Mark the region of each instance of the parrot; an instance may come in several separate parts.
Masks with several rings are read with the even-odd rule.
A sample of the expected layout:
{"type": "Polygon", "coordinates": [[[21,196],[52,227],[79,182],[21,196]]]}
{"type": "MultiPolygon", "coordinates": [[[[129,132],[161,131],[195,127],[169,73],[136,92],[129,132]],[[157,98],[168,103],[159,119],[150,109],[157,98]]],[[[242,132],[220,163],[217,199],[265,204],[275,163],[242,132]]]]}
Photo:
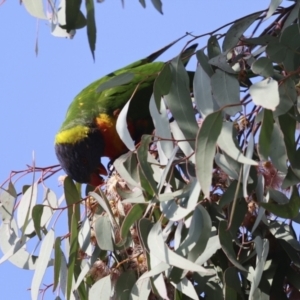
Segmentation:
{"type": "MultiPolygon", "coordinates": [[[[89,184],[95,187],[105,184],[102,175],[108,175],[107,171],[101,162],[101,157],[107,157],[112,161],[128,151],[118,134],[116,128],[116,124],[118,116],[121,110],[131,98],[131,102],[127,116],[127,122],[128,130],[136,145],[139,142],[143,134],[150,134],[155,130],[149,109],[149,104],[151,96],[153,92],[153,85],[158,73],[164,68],[165,62],[153,62],[158,57],[178,41],[178,39],[150,55],[113,72],[95,81],[81,91],[74,99],[67,111],[65,119],[55,137],[55,152],[62,168],[70,178],[71,177],[75,182],[89,184]],[[109,84],[116,80],[120,79],[128,74],[132,77],[129,82],[122,82],[117,85],[109,84]]],[[[182,61],[186,64],[198,45],[195,44],[185,49],[181,54],[182,61]]]]}

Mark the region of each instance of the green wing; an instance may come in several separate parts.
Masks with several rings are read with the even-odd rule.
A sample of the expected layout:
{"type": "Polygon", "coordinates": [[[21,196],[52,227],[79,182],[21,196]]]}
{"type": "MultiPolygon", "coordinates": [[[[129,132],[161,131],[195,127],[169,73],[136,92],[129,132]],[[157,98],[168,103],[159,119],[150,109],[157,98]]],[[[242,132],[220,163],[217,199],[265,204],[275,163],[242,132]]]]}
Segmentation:
{"type": "MultiPolygon", "coordinates": [[[[168,49],[178,41],[178,39],[168,45],[145,58],[137,61],[114,72],[109,74],[94,82],[80,92],[75,98],[69,107],[67,113],[65,120],[61,127],[60,131],[68,129],[78,125],[89,125],[97,117],[102,113],[112,115],[117,110],[122,109],[128,100],[132,98],[133,101],[140,101],[148,103],[153,91],[153,84],[156,77],[163,67],[165,63],[161,62],[153,62],[156,58],[168,49]],[[98,92],[99,87],[108,83],[122,74],[131,74],[132,76],[129,82],[108,88],[98,92]]],[[[148,106],[146,105],[135,110],[138,118],[145,118],[150,116],[148,106]],[[146,107],[146,109],[141,108],[146,107]]],[[[185,50],[182,55],[184,63],[187,63],[189,57],[194,51],[197,45],[194,45],[185,50]]],[[[136,118],[133,114],[131,117],[136,118]]]]}

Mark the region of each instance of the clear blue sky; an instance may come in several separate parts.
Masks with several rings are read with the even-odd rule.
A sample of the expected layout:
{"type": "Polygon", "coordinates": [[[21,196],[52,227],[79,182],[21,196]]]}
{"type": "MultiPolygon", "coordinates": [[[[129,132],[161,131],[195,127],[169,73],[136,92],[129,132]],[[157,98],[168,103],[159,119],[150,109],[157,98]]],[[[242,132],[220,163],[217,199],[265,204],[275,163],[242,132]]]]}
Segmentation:
{"type": "MultiPolygon", "coordinates": [[[[6,1],[0,8],[0,38],[1,42],[0,59],[0,103],[1,107],[0,126],[1,153],[0,158],[0,184],[7,178],[11,170],[24,169],[26,164],[31,164],[32,151],[35,150],[36,166],[45,166],[57,164],[53,147],[54,135],[59,128],[69,104],[77,93],[88,84],[108,73],[155,51],[181,36],[188,31],[196,35],[208,32],[226,23],[252,12],[267,8],[270,1],[222,0],[164,0],[163,17],[153,8],[150,0],[147,1],[147,8],[143,9],[137,0],[125,0],[125,9],[121,5],[121,0],[107,0],[101,4],[96,4],[96,16],[98,32],[96,50],[96,63],[93,62],[87,42],[85,29],[78,31],[74,39],[55,38],[50,34],[49,25],[44,21],[39,21],[39,54],[37,58],[34,51],[35,45],[37,21],[26,12],[23,6],[19,6],[19,1],[6,1]]],[[[30,293],[26,290],[30,287],[33,273],[19,269],[6,262],[0,266],[0,277],[1,299],[30,299],[30,293]]],[[[184,44],[184,42],[172,48],[162,59],[168,59],[176,55],[184,44]]],[[[55,191],[61,193],[55,177],[46,184],[55,191]]],[[[49,290],[44,299],[54,299],[54,294],[49,290]]],[[[52,283],[52,278],[47,276],[44,281],[47,285],[52,283]]],[[[207,37],[199,41],[202,48],[206,43],[207,37]]],[[[30,183],[31,178],[29,175],[23,183],[30,183]]]]}

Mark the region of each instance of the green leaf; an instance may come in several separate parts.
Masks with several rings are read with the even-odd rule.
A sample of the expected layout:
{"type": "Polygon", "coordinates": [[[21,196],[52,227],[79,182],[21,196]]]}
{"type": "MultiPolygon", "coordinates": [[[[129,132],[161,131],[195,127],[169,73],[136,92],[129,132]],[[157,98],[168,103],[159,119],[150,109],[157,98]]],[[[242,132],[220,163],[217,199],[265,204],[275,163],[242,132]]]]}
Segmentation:
{"type": "MultiPolygon", "coordinates": [[[[29,224],[30,220],[31,220],[32,210],[37,200],[37,183],[35,183],[27,189],[26,190],[22,197],[20,202],[18,206],[17,215],[17,223],[19,228],[22,228],[24,234],[26,228],[29,224]]],[[[32,232],[26,232],[30,234],[32,232]]]]}
{"type": "Polygon", "coordinates": [[[75,211],[71,217],[70,240],[69,259],[68,263],[67,280],[67,299],[70,299],[70,295],[71,295],[74,277],[75,270],[75,266],[77,262],[78,258],[78,225],[79,219],[77,219],[77,215],[75,211]]]}
{"type": "MultiPolygon", "coordinates": [[[[174,196],[173,200],[166,201],[160,203],[162,212],[164,213],[166,218],[172,221],[178,221],[184,218],[192,212],[199,201],[199,197],[201,189],[199,182],[193,178],[185,188],[181,194],[174,196]],[[179,201],[174,201],[175,196],[179,201]]],[[[160,196],[160,201],[164,197],[160,196]]]]}
{"type": "MultiPolygon", "coordinates": [[[[4,254],[0,260],[0,264],[5,261],[8,260],[13,264],[19,268],[27,270],[32,270],[36,269],[37,257],[36,255],[31,255],[24,247],[24,238],[20,240],[19,233],[19,229],[15,220],[16,219],[12,219],[9,225],[10,231],[7,230],[8,224],[3,222],[0,226],[0,244],[1,250],[4,254]]],[[[50,260],[47,266],[52,266],[54,261],[50,260]]]]}
{"type": "Polygon", "coordinates": [[[215,253],[217,250],[221,248],[221,244],[220,243],[218,235],[210,237],[210,238],[203,253],[199,256],[195,262],[197,264],[201,265],[208,261],[215,253]]]}
{"type": "Polygon", "coordinates": [[[264,109],[263,112],[263,119],[261,127],[261,129],[259,137],[258,148],[260,156],[265,160],[267,160],[269,156],[271,149],[271,144],[272,136],[273,135],[269,134],[273,132],[273,123],[274,123],[272,111],[268,110],[269,109],[264,109]]]}
{"type": "Polygon", "coordinates": [[[289,202],[281,205],[273,203],[261,203],[259,204],[267,210],[279,217],[284,218],[290,219],[295,218],[298,214],[300,206],[300,200],[297,188],[293,187],[291,196],[289,202]]]}
{"type": "Polygon", "coordinates": [[[96,199],[100,205],[108,215],[110,218],[111,225],[112,224],[117,224],[116,219],[115,221],[114,215],[109,204],[108,200],[103,192],[100,189],[100,195],[94,192],[90,192],[89,195],[96,199]]]}
{"type": "Polygon", "coordinates": [[[150,191],[148,188],[148,195],[150,192],[150,196],[152,196],[157,193],[157,184],[154,179],[153,175],[153,171],[150,165],[147,160],[148,160],[148,154],[149,144],[150,144],[152,140],[152,136],[148,135],[143,135],[141,141],[140,146],[137,151],[137,156],[140,166],[142,172],[145,180],[146,179],[147,179],[149,187],[152,189],[150,191]]]}
{"type": "Polygon", "coordinates": [[[30,14],[34,17],[47,20],[48,18],[44,12],[43,1],[41,0],[22,0],[21,4],[22,3],[28,12],[30,14]]]}
{"type": "Polygon", "coordinates": [[[156,10],[162,14],[163,14],[162,8],[162,4],[161,0],[151,0],[152,3],[156,10]]]}
{"type": "Polygon", "coordinates": [[[65,295],[66,295],[67,288],[68,270],[67,261],[65,256],[62,250],[61,253],[61,264],[59,278],[59,286],[64,296],[65,295]]]}
{"type": "Polygon", "coordinates": [[[254,294],[256,289],[259,285],[264,269],[264,267],[269,251],[269,241],[266,239],[262,240],[260,236],[256,236],[254,242],[255,240],[255,249],[257,254],[256,261],[256,267],[253,275],[252,282],[249,295],[249,299],[253,299],[254,294]]]}
{"type": "MultiPolygon", "coordinates": [[[[219,204],[219,206],[222,208],[229,205],[233,200],[237,189],[237,183],[238,183],[235,179],[225,191],[222,195],[219,204]]],[[[241,198],[243,195],[242,186],[240,186],[238,196],[237,194],[237,198],[241,198]]]]}
{"type": "Polygon", "coordinates": [[[179,126],[185,137],[188,141],[190,145],[194,150],[195,144],[194,140],[197,133],[198,127],[195,118],[195,113],[192,104],[189,87],[189,79],[187,73],[181,60],[180,55],[171,61],[170,67],[172,75],[172,83],[171,88],[169,94],[164,97],[168,107],[179,126]]]}
{"type": "Polygon", "coordinates": [[[267,109],[274,111],[280,101],[278,86],[278,82],[277,81],[270,78],[263,80],[260,82],[255,83],[249,88],[249,92],[251,96],[253,101],[256,105],[261,106],[267,109]]]}
{"type": "Polygon", "coordinates": [[[182,242],[176,250],[176,253],[183,256],[188,258],[189,260],[194,262],[205,249],[211,234],[211,228],[212,224],[208,213],[202,205],[198,205],[191,217],[191,221],[190,226],[188,232],[186,236],[182,242]]]}
{"type": "Polygon", "coordinates": [[[80,228],[78,236],[78,240],[80,249],[89,256],[92,256],[92,251],[91,234],[91,230],[90,221],[88,217],[86,217],[82,222],[81,228],[80,228]]]}
{"type": "Polygon", "coordinates": [[[299,40],[300,35],[298,27],[298,24],[294,24],[290,26],[289,26],[283,30],[283,31],[280,37],[280,42],[292,50],[297,50],[300,46],[300,38],[299,40]]]}
{"type": "Polygon", "coordinates": [[[217,104],[212,95],[212,90],[210,84],[211,81],[209,76],[201,64],[198,64],[197,69],[195,73],[193,84],[194,97],[196,104],[197,108],[199,111],[202,117],[206,117],[209,114],[215,111],[219,108],[217,104]]]}
{"type": "Polygon", "coordinates": [[[110,275],[107,275],[99,280],[90,288],[89,293],[89,300],[99,300],[99,296],[101,295],[101,300],[110,300],[111,298],[112,289],[112,285],[110,277],[110,275]]]}
{"type": "Polygon", "coordinates": [[[280,38],[280,42],[286,46],[288,50],[285,58],[283,62],[284,67],[286,72],[291,72],[297,69],[299,64],[299,55],[298,53],[300,45],[300,35],[297,24],[292,24],[294,25],[289,26],[284,29],[280,38]]]}
{"type": "Polygon", "coordinates": [[[221,111],[217,111],[217,112],[209,114],[204,120],[196,138],[196,148],[195,152],[196,158],[196,171],[197,177],[204,193],[205,197],[209,198],[210,193],[210,189],[212,177],[213,161],[214,159],[217,140],[221,131],[222,127],[223,120],[221,111]]]}
{"type": "Polygon", "coordinates": [[[1,204],[0,208],[0,212],[3,223],[8,224],[10,223],[13,217],[13,214],[15,202],[17,195],[17,194],[14,187],[12,183],[10,181],[8,189],[6,190],[3,189],[0,194],[0,202],[1,204]]]}
{"type": "Polygon", "coordinates": [[[218,40],[216,36],[217,35],[213,35],[208,39],[207,46],[207,50],[209,59],[210,59],[221,54],[221,49],[219,45],[218,40]]]}
{"type": "MultiPolygon", "coordinates": [[[[243,195],[246,199],[248,196],[248,192],[247,190],[249,175],[251,167],[251,166],[247,164],[243,166],[242,175],[243,191],[243,195]]],[[[246,152],[246,157],[250,159],[252,158],[254,149],[254,138],[252,133],[250,133],[248,140],[248,142],[246,152]]]]}
{"type": "Polygon", "coordinates": [[[294,118],[289,114],[283,114],[285,115],[281,115],[278,117],[280,128],[282,132],[284,137],[284,141],[288,158],[292,166],[295,166],[297,162],[296,161],[296,145],[295,138],[296,122],[294,118]]]}
{"type": "Polygon", "coordinates": [[[219,106],[229,115],[234,116],[237,112],[241,111],[240,98],[239,83],[237,79],[233,76],[221,70],[217,69],[215,74],[211,78],[211,85],[213,94],[219,106]],[[227,107],[232,104],[234,106],[227,107]],[[223,107],[226,106],[226,108],[223,107]]]}
{"type": "Polygon", "coordinates": [[[170,159],[173,155],[174,149],[174,144],[172,140],[172,136],[169,124],[168,111],[163,100],[161,98],[159,103],[160,105],[160,114],[155,103],[153,95],[150,100],[149,108],[152,119],[155,126],[155,135],[160,137],[161,140],[157,141],[157,149],[159,154],[160,164],[163,165],[167,165],[170,159]]]}
{"type": "MultiPolygon", "coordinates": [[[[207,211],[202,205],[198,205],[194,212],[193,217],[193,221],[195,225],[194,228],[195,232],[197,229],[199,232],[199,237],[196,241],[195,239],[195,244],[192,248],[188,253],[188,259],[191,261],[195,262],[198,258],[204,252],[208,242],[211,235],[212,222],[210,217],[207,211]]],[[[189,230],[189,234],[194,235],[196,235],[196,233],[189,230]]]]}
{"type": "Polygon", "coordinates": [[[228,155],[238,162],[245,164],[253,165],[257,165],[259,164],[255,161],[244,156],[240,150],[237,147],[233,139],[232,133],[233,131],[233,123],[231,122],[223,122],[223,124],[222,129],[217,141],[218,146],[228,155]]]}
{"type": "Polygon", "coordinates": [[[273,128],[271,136],[269,156],[272,162],[277,169],[285,174],[287,173],[287,160],[288,160],[285,146],[284,142],[283,135],[277,123],[273,123],[273,128]]]}
{"type": "Polygon", "coordinates": [[[140,187],[139,182],[138,184],[137,165],[138,164],[135,153],[129,152],[123,155],[122,155],[114,161],[114,166],[120,175],[127,183],[129,187],[133,189],[135,187],[140,187]]]}
{"type": "Polygon", "coordinates": [[[41,222],[44,206],[45,205],[38,204],[34,206],[32,210],[32,217],[34,225],[35,231],[39,239],[42,240],[41,232],[41,222]]]}
{"type": "Polygon", "coordinates": [[[277,41],[278,38],[275,37],[267,34],[268,35],[264,35],[254,38],[244,39],[243,42],[247,44],[254,45],[260,45],[265,46],[271,43],[272,42],[277,41]]]}
{"type": "MultiPolygon", "coordinates": [[[[194,165],[195,159],[194,152],[194,148],[192,148],[189,142],[184,140],[186,139],[182,131],[179,127],[177,122],[171,122],[170,124],[171,132],[173,136],[173,140],[174,139],[178,141],[180,140],[180,142],[178,142],[178,145],[182,151],[185,156],[189,158],[189,162],[193,163],[194,165]]],[[[195,136],[194,139],[196,136],[195,134],[195,136]]]]}
{"type": "Polygon", "coordinates": [[[198,300],[199,298],[192,282],[185,277],[180,281],[180,282],[175,285],[172,281],[171,283],[178,291],[182,292],[182,294],[186,295],[190,299],[198,300]]]}
{"type": "Polygon", "coordinates": [[[230,233],[227,229],[227,221],[223,220],[222,219],[219,223],[219,231],[218,235],[219,237],[220,243],[225,254],[232,264],[240,270],[243,271],[247,272],[245,268],[240,264],[236,258],[236,255],[234,251],[232,241],[232,237],[230,233]]]}
{"type": "Polygon", "coordinates": [[[237,299],[237,294],[242,295],[242,293],[240,281],[238,273],[235,267],[229,267],[224,273],[224,280],[223,278],[225,285],[225,299],[231,300],[232,299],[237,299]]]}
{"type": "Polygon", "coordinates": [[[271,17],[280,5],[281,4],[283,0],[271,0],[267,14],[264,20],[265,20],[271,17]]]}
{"type": "Polygon", "coordinates": [[[92,0],[86,0],[86,9],[87,17],[86,15],[87,23],[87,32],[88,40],[91,52],[94,60],[95,60],[95,56],[96,38],[96,29],[95,16],[94,1],[92,0]]]}
{"type": "Polygon", "coordinates": [[[175,266],[184,270],[188,269],[192,271],[209,274],[210,272],[206,269],[190,261],[170,250],[166,245],[163,240],[161,227],[160,223],[156,223],[151,229],[149,233],[148,240],[148,244],[149,250],[155,257],[161,261],[171,265],[175,266]]]}
{"type": "Polygon", "coordinates": [[[54,240],[54,232],[51,228],[48,232],[42,241],[40,250],[39,257],[33,277],[31,287],[31,299],[36,300],[37,300],[39,296],[40,286],[48,265],[53,248],[54,240]]]}
{"type": "Polygon", "coordinates": [[[130,210],[126,216],[122,224],[121,231],[121,236],[124,238],[126,238],[130,228],[133,224],[141,218],[145,210],[145,205],[141,204],[135,204],[130,210]]]}
{"type": "Polygon", "coordinates": [[[98,216],[95,221],[94,229],[95,231],[97,243],[102,250],[113,251],[114,249],[111,233],[112,230],[110,221],[109,216],[98,216]]]}
{"type": "Polygon", "coordinates": [[[155,101],[158,111],[160,111],[160,108],[161,96],[166,95],[169,93],[171,87],[172,81],[172,75],[169,64],[165,64],[163,68],[158,75],[155,80],[153,90],[154,88],[155,101]]]}
{"type": "Polygon", "coordinates": [[[80,10],[81,2],[81,0],[74,0],[72,1],[66,1],[66,6],[65,11],[66,23],[65,25],[61,25],[61,28],[66,29],[68,33],[72,30],[83,27],[82,24],[82,16],[85,20],[85,18],[80,10]],[[82,25],[80,26],[78,28],[78,25],[82,25]]]}
{"type": "Polygon", "coordinates": [[[148,277],[141,280],[139,277],[139,279],[134,285],[132,288],[130,295],[130,300],[137,300],[148,299],[149,296],[151,291],[151,285],[150,278],[148,277]]]}
{"type": "MultiPolygon", "coordinates": [[[[131,290],[134,285],[136,281],[136,276],[134,271],[130,271],[128,270],[125,272],[121,273],[121,274],[117,280],[116,284],[115,285],[115,292],[118,297],[119,300],[127,300],[129,299],[131,290]]],[[[99,300],[99,296],[98,294],[98,298],[99,300]]]]}
{"type": "Polygon", "coordinates": [[[274,201],[278,204],[286,204],[290,201],[289,200],[285,194],[277,190],[275,190],[270,188],[269,191],[268,189],[270,199],[274,201]]]}
{"type": "Polygon", "coordinates": [[[127,114],[130,106],[130,102],[132,101],[128,101],[122,109],[119,115],[118,116],[116,125],[116,129],[119,136],[122,141],[130,151],[135,151],[135,144],[132,138],[127,125],[127,114]]]}
{"type": "Polygon", "coordinates": [[[289,187],[299,183],[300,179],[295,173],[291,167],[292,166],[289,166],[287,172],[286,176],[283,181],[282,183],[282,187],[283,189],[287,189],[289,187]]]}
{"type": "Polygon", "coordinates": [[[291,108],[293,105],[297,103],[297,94],[294,81],[290,78],[288,78],[288,79],[281,83],[279,87],[279,92],[280,100],[279,104],[276,108],[274,113],[274,117],[287,113],[291,108]]]}
{"type": "Polygon", "coordinates": [[[196,55],[198,62],[203,70],[204,70],[206,74],[210,77],[214,74],[214,72],[211,66],[208,62],[209,60],[207,56],[205,54],[203,50],[198,50],[196,53],[196,55]]]}
{"type": "Polygon", "coordinates": [[[240,168],[241,167],[240,164],[227,155],[225,154],[216,153],[215,158],[215,162],[227,175],[233,179],[238,180],[239,176],[240,168]]]}
{"type": "Polygon", "coordinates": [[[79,203],[80,199],[81,199],[75,184],[74,183],[72,179],[68,176],[64,179],[64,192],[66,201],[68,208],[68,220],[69,230],[71,233],[71,227],[72,217],[75,212],[75,217],[79,222],[80,216],[80,208],[79,203]]]}
{"type": "Polygon", "coordinates": [[[143,7],[144,8],[146,8],[146,4],[145,0],[139,0],[139,1],[143,7]]]}
{"type": "Polygon", "coordinates": [[[276,40],[274,40],[269,43],[266,49],[266,52],[267,54],[270,58],[273,61],[280,64],[284,61],[286,57],[288,52],[288,48],[283,44],[276,40]]]}
{"type": "Polygon", "coordinates": [[[239,232],[239,228],[240,228],[245,218],[245,216],[248,210],[248,206],[246,202],[242,197],[241,199],[237,200],[235,204],[232,205],[235,205],[233,210],[233,207],[230,211],[230,217],[231,221],[230,230],[232,236],[236,236],[237,232],[239,232]]]}
{"type": "Polygon", "coordinates": [[[251,67],[251,68],[254,73],[264,77],[271,77],[274,73],[273,65],[271,60],[269,58],[265,57],[261,57],[253,63],[251,67]]]}
{"type": "Polygon", "coordinates": [[[110,79],[107,81],[106,81],[99,85],[99,86],[96,91],[99,93],[100,93],[108,89],[113,88],[117,86],[123,85],[128,83],[131,82],[134,77],[134,74],[129,72],[125,72],[125,73],[120,74],[112,77],[112,79],[110,79]]]}
{"type": "Polygon", "coordinates": [[[53,288],[53,292],[55,291],[58,285],[59,281],[59,277],[61,268],[62,254],[61,247],[60,249],[61,243],[61,237],[57,237],[55,240],[54,247],[54,277],[53,288]]]}
{"type": "Polygon", "coordinates": [[[262,13],[254,13],[237,21],[230,27],[225,36],[222,47],[223,52],[225,52],[235,47],[244,33],[252,24],[259,16],[262,13]]]}
{"type": "Polygon", "coordinates": [[[221,54],[209,60],[209,64],[210,64],[219,68],[220,69],[226,72],[227,73],[231,74],[236,75],[236,71],[234,70],[233,69],[228,62],[227,55],[226,53],[221,53],[221,54]]]}

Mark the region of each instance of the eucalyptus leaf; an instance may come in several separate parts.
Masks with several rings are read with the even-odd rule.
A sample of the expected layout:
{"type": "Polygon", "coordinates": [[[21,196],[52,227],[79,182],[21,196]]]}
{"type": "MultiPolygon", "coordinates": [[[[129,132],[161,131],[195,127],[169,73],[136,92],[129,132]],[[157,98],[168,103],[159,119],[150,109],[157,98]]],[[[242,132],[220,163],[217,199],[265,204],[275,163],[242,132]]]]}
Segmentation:
{"type": "Polygon", "coordinates": [[[197,133],[198,127],[195,118],[195,114],[193,108],[189,90],[189,79],[186,71],[180,57],[176,57],[178,58],[173,59],[170,65],[172,76],[172,82],[171,86],[170,91],[164,98],[172,114],[190,145],[194,150],[195,144],[194,140],[197,133]]]}
{"type": "Polygon", "coordinates": [[[223,108],[226,113],[233,116],[241,110],[240,100],[239,83],[237,79],[233,76],[221,70],[216,70],[216,72],[211,78],[211,83],[212,91],[213,95],[216,100],[219,107],[223,108]]]}
{"type": "Polygon", "coordinates": [[[256,74],[260,75],[264,77],[271,77],[274,73],[272,62],[269,58],[265,57],[261,57],[253,63],[251,67],[252,71],[256,74]]]}
{"type": "Polygon", "coordinates": [[[112,230],[110,220],[108,216],[100,216],[96,218],[94,228],[96,236],[97,244],[99,245],[100,249],[104,250],[113,251],[114,247],[111,234],[112,230]]]}
{"type": "Polygon", "coordinates": [[[254,13],[238,20],[230,27],[225,36],[222,47],[223,52],[227,51],[234,47],[237,44],[244,33],[254,22],[258,17],[259,17],[260,13],[254,13]]]}
{"type": "Polygon", "coordinates": [[[32,279],[31,288],[31,297],[33,300],[37,300],[38,299],[40,286],[50,259],[50,256],[52,252],[54,244],[54,232],[53,230],[49,230],[47,234],[43,240],[40,250],[39,257],[35,271],[32,279]]]}
{"type": "Polygon", "coordinates": [[[229,231],[227,231],[227,222],[225,221],[220,221],[219,226],[219,238],[222,249],[226,255],[229,260],[230,260],[232,264],[240,270],[246,272],[246,270],[237,259],[233,248],[232,241],[232,237],[229,231]]]}
{"type": "Polygon", "coordinates": [[[274,111],[278,105],[280,101],[279,93],[278,88],[278,82],[272,79],[265,79],[265,80],[255,83],[249,88],[249,92],[251,96],[254,103],[267,109],[274,111]]]}
{"type": "Polygon", "coordinates": [[[246,164],[253,165],[257,165],[257,162],[244,156],[241,151],[237,148],[236,144],[233,139],[232,135],[233,127],[233,123],[231,122],[223,122],[222,129],[217,141],[218,146],[224,151],[231,157],[235,160],[241,163],[246,164]]]}
{"type": "Polygon", "coordinates": [[[213,168],[213,162],[214,156],[217,140],[222,128],[222,119],[223,119],[221,110],[211,114],[210,114],[205,118],[197,135],[196,140],[196,171],[197,177],[204,193],[205,197],[209,198],[210,196],[211,176],[213,168]]]}

